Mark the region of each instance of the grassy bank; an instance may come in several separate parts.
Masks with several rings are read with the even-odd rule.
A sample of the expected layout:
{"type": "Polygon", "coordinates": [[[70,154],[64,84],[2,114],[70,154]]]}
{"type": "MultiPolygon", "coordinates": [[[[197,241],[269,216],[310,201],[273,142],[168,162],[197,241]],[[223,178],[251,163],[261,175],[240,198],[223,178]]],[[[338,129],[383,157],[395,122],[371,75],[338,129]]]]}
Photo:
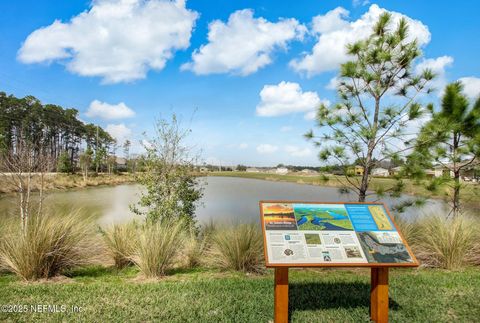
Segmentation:
{"type": "MultiPolygon", "coordinates": [[[[118,184],[134,182],[134,176],[128,173],[112,174],[104,174],[92,175],[88,177],[87,181],[84,181],[82,175],[76,174],[48,173],[44,179],[44,188],[48,191],[81,188],[92,187],[106,185],[118,185],[118,184]]],[[[0,193],[11,193],[16,192],[16,188],[11,183],[7,176],[0,176],[0,193]]],[[[33,176],[32,189],[34,191],[38,191],[40,184],[39,176],[33,176]]]]}
{"type": "MultiPolygon", "coordinates": [[[[328,175],[328,180],[324,179],[321,175],[317,176],[289,174],[285,175],[262,173],[238,172],[210,172],[207,176],[220,176],[246,178],[297,183],[331,187],[341,187],[342,185],[335,175],[328,175]]],[[[480,208],[480,185],[472,183],[465,183],[466,187],[462,191],[461,198],[465,203],[467,205],[474,208],[480,208]]],[[[412,180],[404,179],[405,186],[404,191],[405,194],[427,196],[433,198],[445,198],[445,193],[447,188],[439,189],[438,193],[433,194],[420,185],[416,185],[412,180]]],[[[373,177],[371,181],[370,188],[373,191],[379,188],[387,188],[393,186],[396,181],[392,178],[373,177]]]]}
{"type": "MultiPolygon", "coordinates": [[[[12,322],[43,321],[133,321],[204,322],[270,322],[273,317],[273,276],[271,270],[265,275],[253,276],[239,273],[200,269],[175,272],[161,280],[139,280],[137,270],[131,267],[118,272],[104,267],[90,267],[72,272],[67,276],[49,282],[27,283],[21,282],[12,275],[0,275],[0,304],[28,305],[28,313],[7,313],[0,311],[0,321],[12,322]],[[64,313],[31,313],[30,304],[66,305],[68,311],[64,313]],[[80,314],[69,312],[72,306],[82,307],[80,314]]],[[[480,316],[480,308],[477,303],[477,297],[480,293],[480,270],[476,269],[454,272],[439,270],[397,270],[391,270],[390,287],[390,321],[395,322],[476,322],[480,316]]],[[[369,270],[337,270],[291,270],[290,285],[290,315],[293,322],[369,322],[369,270]]]]}

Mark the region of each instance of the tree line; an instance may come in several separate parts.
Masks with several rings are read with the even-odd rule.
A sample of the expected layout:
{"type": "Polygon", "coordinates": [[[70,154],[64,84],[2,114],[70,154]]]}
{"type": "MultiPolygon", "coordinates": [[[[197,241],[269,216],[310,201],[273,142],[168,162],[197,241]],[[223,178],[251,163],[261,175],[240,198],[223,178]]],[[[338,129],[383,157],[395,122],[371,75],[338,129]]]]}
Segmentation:
{"type": "MultiPolygon", "coordinates": [[[[13,95],[8,95],[4,92],[0,92],[0,147],[2,156],[21,156],[29,151],[29,157],[33,160],[33,171],[40,171],[39,167],[47,167],[41,171],[51,171],[74,172],[80,165],[80,156],[83,146],[90,153],[93,164],[98,172],[103,162],[107,159],[109,152],[115,148],[116,142],[114,138],[101,127],[90,123],[86,124],[80,120],[78,110],[73,108],[66,108],[53,104],[42,104],[40,100],[32,96],[27,96],[23,98],[18,98],[13,95]]],[[[8,163],[1,163],[2,171],[8,171],[8,163]]]]}

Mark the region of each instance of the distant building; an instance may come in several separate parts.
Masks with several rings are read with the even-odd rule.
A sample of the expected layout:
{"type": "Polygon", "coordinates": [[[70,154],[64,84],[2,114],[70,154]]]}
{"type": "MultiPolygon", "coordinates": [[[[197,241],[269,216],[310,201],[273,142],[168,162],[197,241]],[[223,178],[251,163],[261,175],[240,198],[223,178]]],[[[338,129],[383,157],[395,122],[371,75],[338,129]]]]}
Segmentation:
{"type": "Polygon", "coordinates": [[[306,175],[314,175],[318,174],[318,172],[314,170],[310,169],[304,169],[299,172],[306,175]]]}
{"type": "Polygon", "coordinates": [[[389,174],[389,170],[384,168],[378,167],[380,168],[376,168],[372,169],[371,174],[372,176],[383,177],[387,177],[391,174],[389,174]]]}
{"type": "Polygon", "coordinates": [[[260,172],[259,169],[258,169],[254,167],[250,167],[246,169],[246,172],[256,173],[260,172]]]}
{"type": "Polygon", "coordinates": [[[126,158],[120,157],[117,156],[116,159],[116,164],[119,166],[126,166],[127,162],[126,158]]]}
{"type": "Polygon", "coordinates": [[[364,170],[364,168],[362,166],[356,165],[353,167],[349,167],[347,171],[348,174],[351,175],[359,176],[363,176],[364,170]]]}
{"type": "Polygon", "coordinates": [[[402,169],[402,167],[400,166],[392,168],[391,168],[389,172],[391,176],[392,174],[392,176],[399,175],[401,173],[402,169]]]}
{"type": "Polygon", "coordinates": [[[290,171],[286,168],[284,167],[280,167],[278,168],[277,168],[275,173],[280,175],[284,175],[288,173],[290,171]]]}

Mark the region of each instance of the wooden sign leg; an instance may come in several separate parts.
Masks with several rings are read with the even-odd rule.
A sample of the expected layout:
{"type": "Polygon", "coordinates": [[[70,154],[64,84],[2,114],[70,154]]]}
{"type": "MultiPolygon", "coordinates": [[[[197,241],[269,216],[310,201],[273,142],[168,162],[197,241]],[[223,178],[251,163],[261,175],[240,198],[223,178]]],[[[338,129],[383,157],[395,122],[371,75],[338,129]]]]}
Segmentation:
{"type": "Polygon", "coordinates": [[[370,312],[371,320],[378,323],[388,323],[388,306],[389,302],[388,293],[388,267],[383,267],[381,268],[371,268],[371,282],[370,305],[370,312]]]}
{"type": "Polygon", "coordinates": [[[274,296],[274,323],[288,323],[288,267],[276,267],[274,275],[275,275],[274,296]]]}

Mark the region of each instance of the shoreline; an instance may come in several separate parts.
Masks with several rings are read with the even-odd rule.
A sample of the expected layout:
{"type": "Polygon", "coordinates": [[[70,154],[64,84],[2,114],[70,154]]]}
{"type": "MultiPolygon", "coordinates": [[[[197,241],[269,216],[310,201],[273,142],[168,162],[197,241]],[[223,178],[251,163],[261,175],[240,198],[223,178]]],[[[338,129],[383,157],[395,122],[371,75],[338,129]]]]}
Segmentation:
{"type": "MultiPolygon", "coordinates": [[[[54,192],[86,189],[91,188],[109,186],[113,186],[125,184],[131,184],[135,183],[134,175],[126,173],[112,174],[103,174],[93,175],[88,178],[85,183],[81,174],[65,174],[51,173],[45,177],[44,192],[54,192]]],[[[12,195],[17,193],[16,189],[3,177],[0,177],[0,197],[3,196],[12,195]]],[[[32,186],[31,192],[35,193],[39,192],[39,188],[38,177],[34,176],[32,186]]]]}
{"type": "MultiPolygon", "coordinates": [[[[311,175],[304,175],[290,174],[284,175],[264,173],[232,172],[234,171],[218,171],[214,172],[205,173],[204,176],[209,177],[223,177],[242,178],[263,180],[277,182],[284,182],[324,187],[338,188],[342,187],[341,183],[335,178],[335,175],[327,174],[329,178],[328,180],[323,179],[321,176],[325,174],[311,175]]],[[[405,188],[402,194],[413,196],[422,196],[428,199],[440,200],[444,200],[441,194],[433,194],[422,187],[414,183],[408,179],[403,179],[405,184],[405,188]]],[[[373,177],[370,185],[373,191],[381,185],[391,185],[396,181],[392,178],[386,177],[373,177]]],[[[475,197],[480,195],[480,185],[472,184],[466,184],[471,186],[471,192],[464,190],[463,197],[467,200],[475,201],[475,197]]],[[[478,202],[465,202],[465,206],[475,211],[480,210],[480,201],[478,202]]],[[[444,191],[438,192],[443,193],[444,191]]]]}

